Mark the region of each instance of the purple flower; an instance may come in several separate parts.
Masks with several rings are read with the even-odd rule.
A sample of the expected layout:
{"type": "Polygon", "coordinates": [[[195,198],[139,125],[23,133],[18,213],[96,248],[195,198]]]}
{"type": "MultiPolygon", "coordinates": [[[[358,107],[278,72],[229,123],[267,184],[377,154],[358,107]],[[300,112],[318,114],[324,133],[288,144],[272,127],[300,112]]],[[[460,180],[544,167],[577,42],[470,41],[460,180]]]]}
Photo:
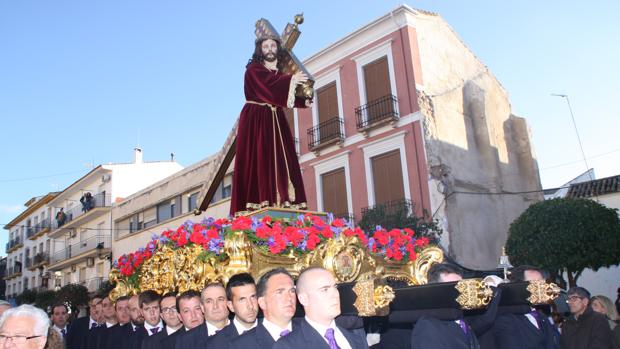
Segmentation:
{"type": "Polygon", "coordinates": [[[334,220],[334,216],[333,213],[327,213],[327,216],[328,224],[332,224],[333,220],[334,220]]]}

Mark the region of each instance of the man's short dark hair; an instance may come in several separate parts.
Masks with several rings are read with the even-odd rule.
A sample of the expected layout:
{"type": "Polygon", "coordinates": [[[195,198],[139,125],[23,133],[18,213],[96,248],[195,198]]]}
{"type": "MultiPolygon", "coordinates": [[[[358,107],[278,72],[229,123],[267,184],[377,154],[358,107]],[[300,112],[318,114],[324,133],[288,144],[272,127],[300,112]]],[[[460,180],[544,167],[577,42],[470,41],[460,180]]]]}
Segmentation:
{"type": "Polygon", "coordinates": [[[441,283],[441,274],[457,274],[462,276],[462,270],[457,266],[452,264],[444,263],[434,263],[429,269],[427,273],[427,281],[429,284],[434,283],[441,283]]]}
{"type": "Polygon", "coordinates": [[[570,297],[571,295],[575,295],[581,298],[587,299],[589,300],[591,296],[590,292],[586,289],[585,288],[576,286],[571,288],[567,291],[567,296],[570,297]]]}
{"type": "Polygon", "coordinates": [[[265,294],[268,280],[273,276],[275,275],[282,274],[286,275],[292,279],[294,279],[293,278],[289,272],[284,268],[279,268],[271,269],[261,276],[258,282],[257,283],[257,297],[263,297],[265,294]]]}
{"type": "Polygon", "coordinates": [[[117,310],[117,304],[122,301],[127,301],[132,297],[128,295],[124,296],[122,296],[116,299],[115,303],[114,307],[115,305],[115,310],[117,310]]]}
{"type": "Polygon", "coordinates": [[[232,276],[226,285],[226,295],[228,300],[232,302],[232,288],[241,286],[250,285],[255,285],[255,282],[252,276],[248,273],[240,273],[232,276]]]}
{"type": "Polygon", "coordinates": [[[152,303],[154,302],[158,302],[161,300],[161,296],[156,291],[152,290],[148,290],[141,293],[140,292],[139,299],[139,307],[142,308],[144,304],[152,303]]]}
{"type": "Polygon", "coordinates": [[[55,303],[51,309],[53,315],[55,308],[60,307],[64,307],[66,312],[69,312],[69,310],[68,306],[64,303],[60,302],[61,303],[55,303]]]}
{"type": "Polygon", "coordinates": [[[200,301],[201,297],[201,293],[195,290],[187,290],[179,295],[176,299],[176,307],[178,312],[180,313],[180,302],[183,300],[187,300],[197,297],[200,301]]]}
{"type": "Polygon", "coordinates": [[[513,282],[520,282],[525,281],[525,272],[528,271],[532,271],[539,272],[545,279],[545,274],[543,270],[537,267],[536,267],[529,265],[521,265],[510,270],[509,279],[513,282]]]}
{"type": "Polygon", "coordinates": [[[176,299],[177,293],[175,292],[169,292],[161,296],[160,302],[159,300],[161,306],[161,301],[163,301],[163,299],[171,297],[174,297],[176,301],[176,299]]]}

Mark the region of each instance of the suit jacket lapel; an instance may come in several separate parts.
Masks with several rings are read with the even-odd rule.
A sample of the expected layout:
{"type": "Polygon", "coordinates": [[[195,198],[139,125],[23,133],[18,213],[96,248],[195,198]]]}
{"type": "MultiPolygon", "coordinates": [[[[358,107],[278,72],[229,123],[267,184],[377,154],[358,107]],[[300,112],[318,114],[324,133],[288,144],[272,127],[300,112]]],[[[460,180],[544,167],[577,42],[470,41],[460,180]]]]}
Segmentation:
{"type": "Polygon", "coordinates": [[[302,336],[303,336],[306,342],[310,343],[310,347],[315,348],[321,348],[330,349],[330,348],[326,341],[322,336],[322,334],[319,334],[304,318],[300,325],[298,330],[302,332],[302,336]]]}
{"type": "Polygon", "coordinates": [[[342,333],[345,337],[349,343],[352,349],[360,348],[364,348],[364,344],[360,341],[363,340],[353,332],[349,330],[341,328],[340,326],[337,326],[338,328],[342,333]]]}
{"type": "Polygon", "coordinates": [[[209,337],[208,328],[206,324],[207,323],[205,323],[199,332],[199,337],[201,341],[201,343],[206,343],[209,337]]]}
{"type": "Polygon", "coordinates": [[[275,342],[273,338],[262,324],[259,324],[256,328],[256,339],[260,348],[271,348],[275,342]]]}

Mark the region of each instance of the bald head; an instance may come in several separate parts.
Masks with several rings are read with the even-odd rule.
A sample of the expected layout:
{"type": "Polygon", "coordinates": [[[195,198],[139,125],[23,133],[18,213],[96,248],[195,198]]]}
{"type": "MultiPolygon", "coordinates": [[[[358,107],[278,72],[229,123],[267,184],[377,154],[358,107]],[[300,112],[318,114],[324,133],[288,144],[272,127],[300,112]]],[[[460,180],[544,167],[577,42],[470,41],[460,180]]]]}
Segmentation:
{"type": "Polygon", "coordinates": [[[323,268],[317,267],[313,267],[305,270],[300,274],[297,285],[297,293],[300,304],[303,306],[307,317],[311,320],[329,327],[331,323],[340,313],[340,297],[337,287],[336,280],[331,272],[323,268]]]}

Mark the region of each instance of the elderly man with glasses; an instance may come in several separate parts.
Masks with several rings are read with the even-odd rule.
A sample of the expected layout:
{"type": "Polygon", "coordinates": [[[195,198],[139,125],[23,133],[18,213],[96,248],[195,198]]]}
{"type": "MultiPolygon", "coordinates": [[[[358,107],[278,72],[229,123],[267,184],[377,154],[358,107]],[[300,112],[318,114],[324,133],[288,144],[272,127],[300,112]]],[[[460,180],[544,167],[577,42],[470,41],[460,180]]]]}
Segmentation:
{"type": "Polygon", "coordinates": [[[566,292],[568,297],[567,302],[572,316],[563,324],[560,343],[562,349],[613,349],[611,330],[604,315],[592,311],[590,305],[590,293],[585,289],[581,287],[573,287],[566,292]]]}
{"type": "Polygon", "coordinates": [[[44,348],[47,340],[47,335],[50,325],[50,321],[45,312],[31,305],[24,305],[4,311],[0,319],[0,348],[39,349],[44,348]]]}

